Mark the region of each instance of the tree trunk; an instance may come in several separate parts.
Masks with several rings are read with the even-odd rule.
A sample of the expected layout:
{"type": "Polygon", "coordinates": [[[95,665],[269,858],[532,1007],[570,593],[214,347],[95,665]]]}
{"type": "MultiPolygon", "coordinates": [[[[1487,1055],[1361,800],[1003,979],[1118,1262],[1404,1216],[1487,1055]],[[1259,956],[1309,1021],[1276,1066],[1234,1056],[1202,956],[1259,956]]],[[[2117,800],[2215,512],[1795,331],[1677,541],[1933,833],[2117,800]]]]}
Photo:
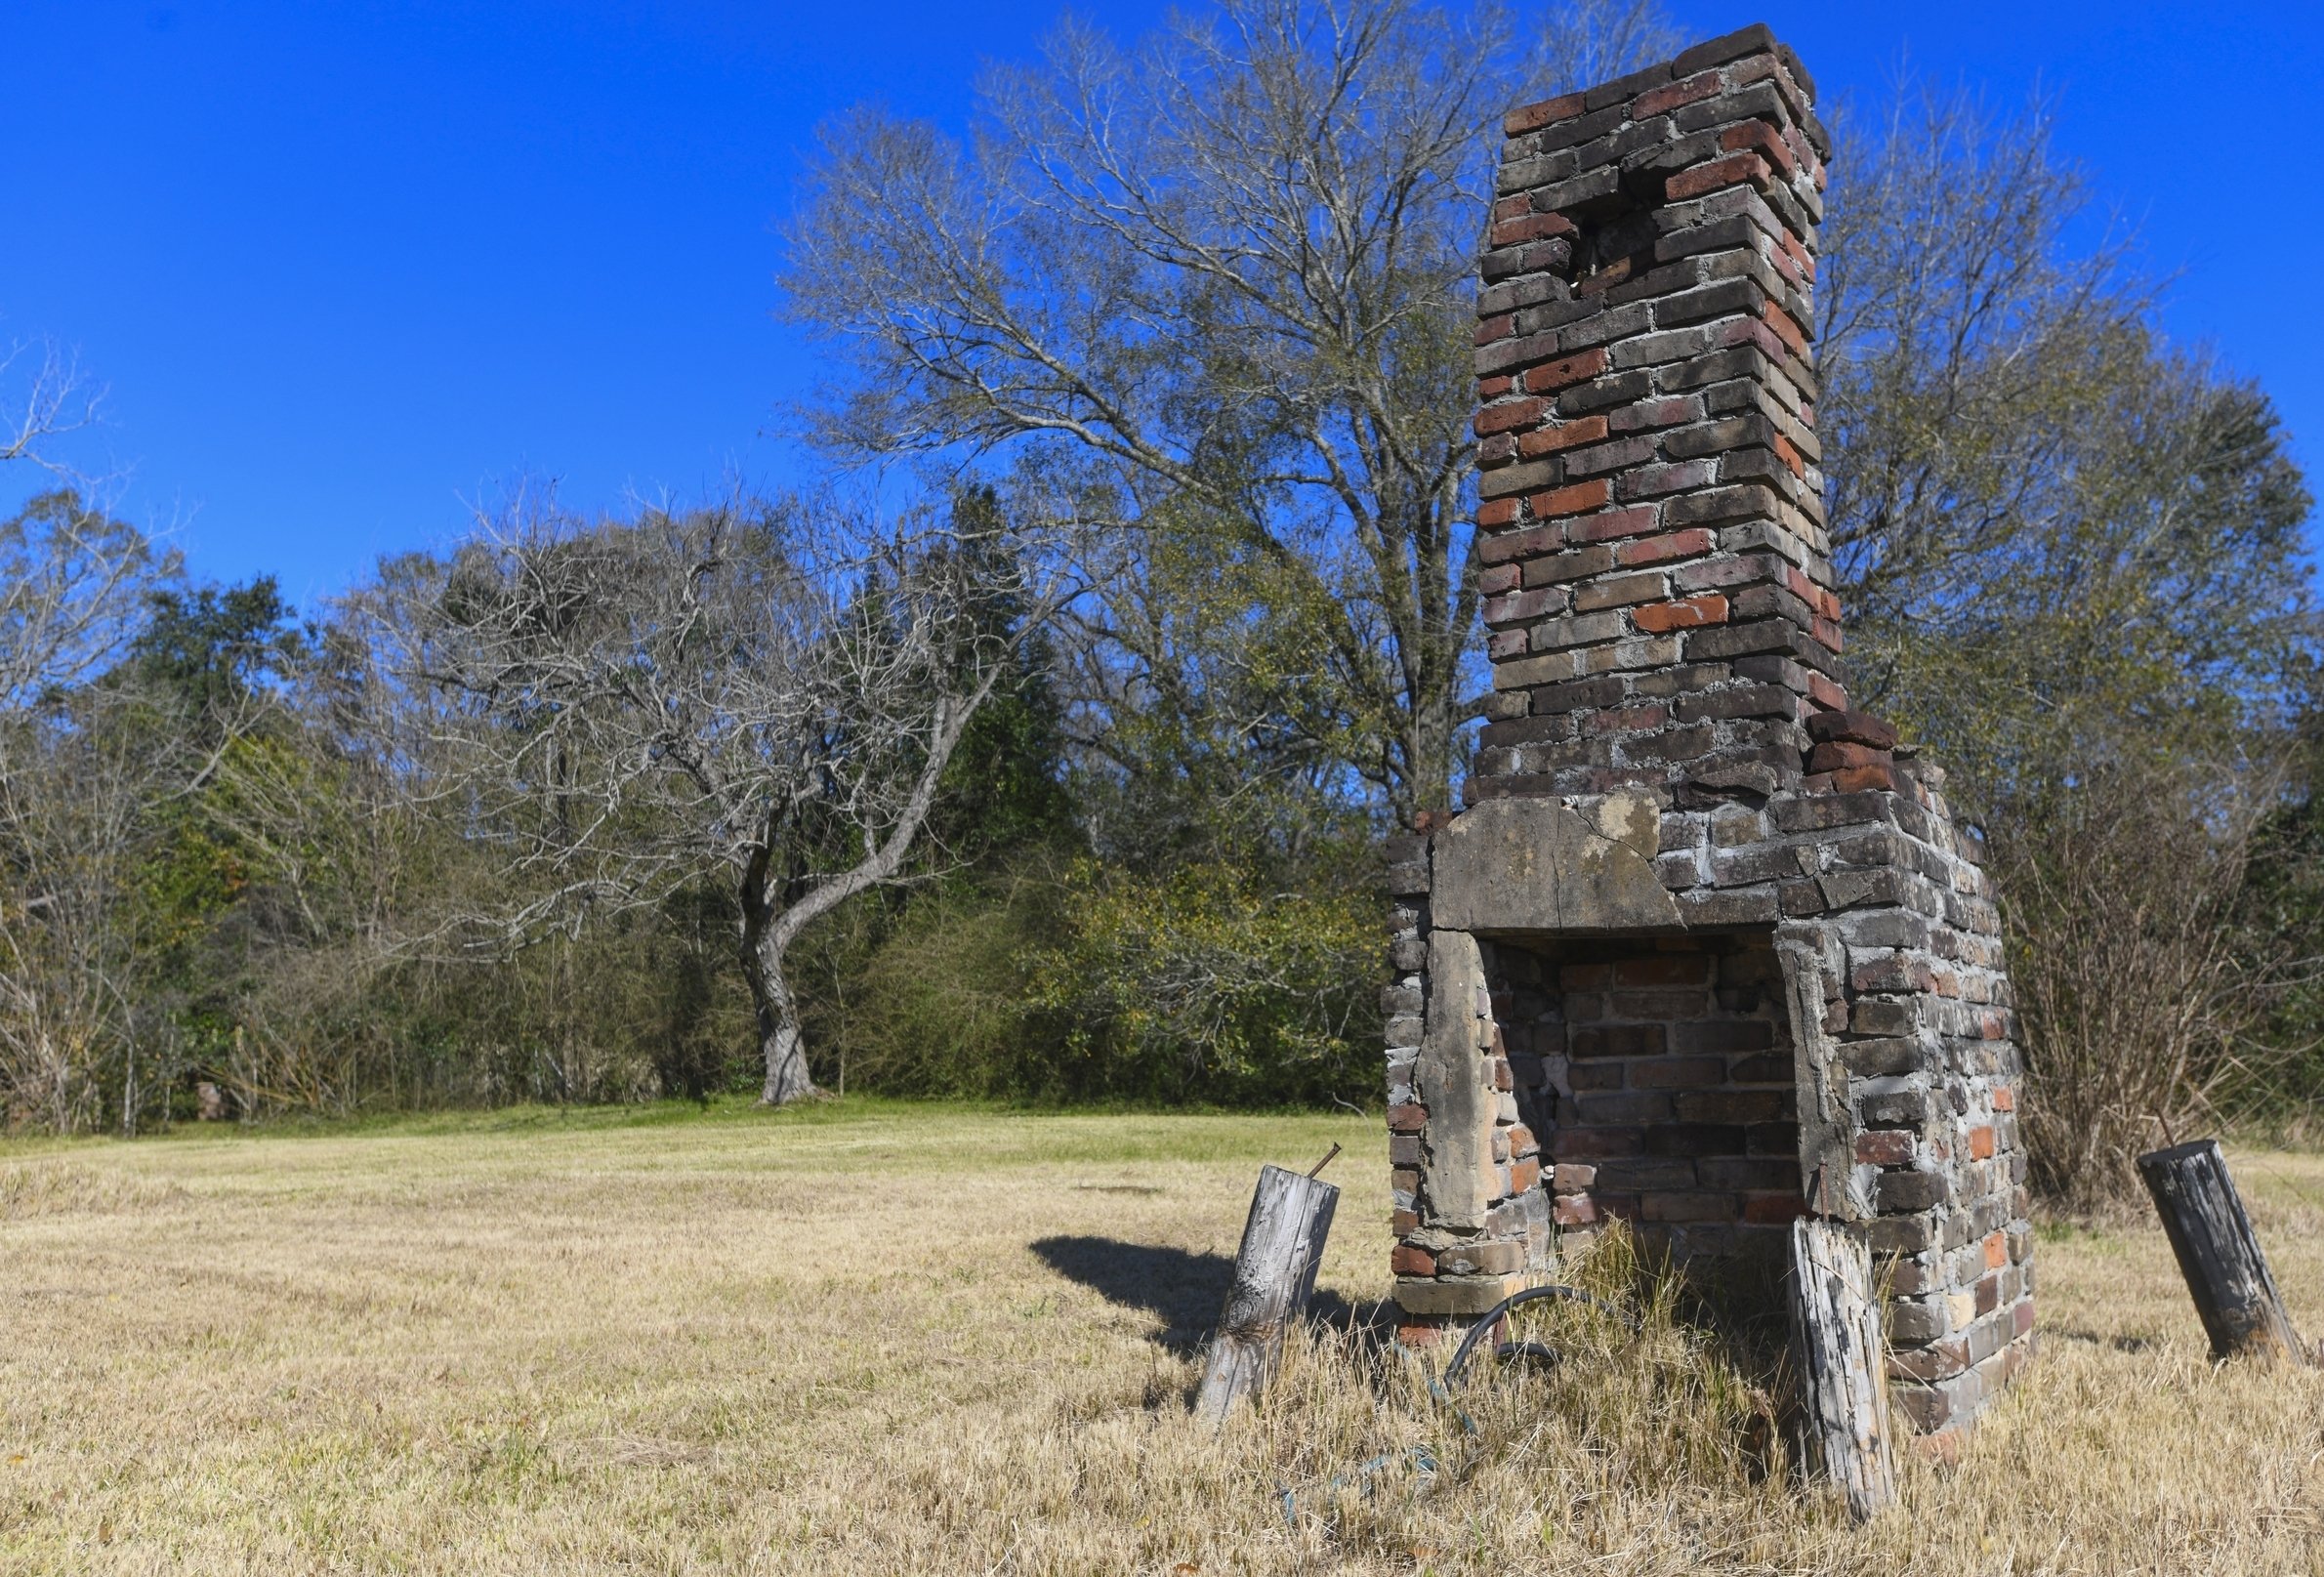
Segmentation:
{"type": "Polygon", "coordinates": [[[2137,1159],[2218,1359],[2247,1352],[2305,1363],[2307,1359],[2216,1141],[2203,1140],[2140,1155],[2137,1159]]]}
{"type": "Polygon", "coordinates": [[[765,1072],[761,1105],[777,1106],[819,1094],[809,1077],[796,1000],[789,989],[773,935],[764,923],[765,907],[746,904],[742,962],[753,999],[759,1047],[765,1072]]]}
{"type": "Polygon", "coordinates": [[[769,1027],[763,1014],[761,1019],[761,1048],[766,1071],[761,1103],[774,1107],[822,1093],[810,1081],[804,1053],[804,1042],[795,1014],[787,1014],[769,1027]]]}

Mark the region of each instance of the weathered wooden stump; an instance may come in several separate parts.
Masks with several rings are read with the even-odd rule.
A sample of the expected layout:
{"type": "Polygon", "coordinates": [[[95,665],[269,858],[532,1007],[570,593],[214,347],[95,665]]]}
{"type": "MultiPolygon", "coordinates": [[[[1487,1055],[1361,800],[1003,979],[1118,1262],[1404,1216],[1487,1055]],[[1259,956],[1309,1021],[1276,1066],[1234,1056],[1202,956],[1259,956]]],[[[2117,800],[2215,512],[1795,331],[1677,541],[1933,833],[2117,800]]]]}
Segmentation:
{"type": "Polygon", "coordinates": [[[1866,1245],[1838,1223],[1803,1218],[1793,1225],[1792,1323],[1805,1394],[1807,1439],[1824,1472],[1842,1486],[1851,1517],[1864,1522],[1894,1501],[1896,1492],[1888,1437],[1881,1309],[1866,1245]]]}
{"type": "Polygon", "coordinates": [[[2137,1163],[2156,1207],[2217,1358],[2250,1353],[2305,1363],[2309,1359],[2292,1323],[2217,1141],[2205,1139],[2141,1155],[2137,1163]]]}
{"type": "Polygon", "coordinates": [[[1239,1248],[1234,1275],[1194,1404],[1197,1417],[1222,1424],[1238,1398],[1257,1395],[1277,1364],[1288,1323],[1303,1314],[1310,1299],[1340,1190],[1313,1178],[1269,1165],[1263,1168],[1239,1248]]]}

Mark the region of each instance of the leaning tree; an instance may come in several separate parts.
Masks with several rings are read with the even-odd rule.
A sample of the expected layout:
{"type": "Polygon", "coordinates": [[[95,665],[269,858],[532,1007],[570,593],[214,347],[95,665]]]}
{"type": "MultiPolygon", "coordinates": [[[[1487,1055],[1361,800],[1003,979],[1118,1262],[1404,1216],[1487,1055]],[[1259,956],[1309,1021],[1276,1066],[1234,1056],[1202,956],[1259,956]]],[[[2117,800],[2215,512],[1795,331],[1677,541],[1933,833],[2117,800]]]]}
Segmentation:
{"type": "Polygon", "coordinates": [[[754,1003],[766,1104],[813,1094],[785,953],[807,926],[857,893],[903,879],[954,748],[1059,594],[1030,566],[1048,560],[986,512],[960,511],[950,523],[866,529],[830,511],[796,502],[648,513],[631,521],[582,523],[538,510],[497,519],[449,557],[401,560],[343,607],[341,647],[364,653],[359,746],[498,857],[508,896],[457,902],[428,933],[468,952],[508,948],[663,899],[707,877],[729,883],[739,910],[739,956],[754,1003]]]}

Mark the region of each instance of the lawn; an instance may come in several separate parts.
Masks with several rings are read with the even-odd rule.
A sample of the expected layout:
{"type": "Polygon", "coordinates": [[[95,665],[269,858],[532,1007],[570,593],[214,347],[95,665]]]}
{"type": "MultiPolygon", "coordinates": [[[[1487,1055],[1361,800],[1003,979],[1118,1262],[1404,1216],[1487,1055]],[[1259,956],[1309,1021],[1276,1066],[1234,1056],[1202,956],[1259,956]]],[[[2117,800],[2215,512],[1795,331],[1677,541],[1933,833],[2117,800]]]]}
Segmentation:
{"type": "MultiPolygon", "coordinates": [[[[1183,1415],[1196,1343],[1216,1310],[1259,1162],[1309,1164],[1337,1140],[1349,1147],[1328,1174],[1346,1188],[1321,1284],[1330,1308],[1359,1311],[1386,1292],[1387,1192],[1378,1122],[1351,1116],[1057,1115],[851,1101],[800,1112],[523,1112],[308,1131],[192,1131],[140,1142],[0,1143],[0,1572],[1111,1573],[1694,1572],[2324,1572],[2324,1376],[2210,1363],[2162,1237],[2151,1225],[2046,1230],[2039,1248],[2042,1354],[1956,1464],[1912,1463],[1902,1511],[1856,1531],[1766,1450],[1751,1365],[1655,1301],[1637,1341],[1578,1311],[1543,1317],[1569,1357],[1556,1371],[1485,1376],[1460,1397],[1473,1433],[1360,1332],[1303,1340],[1266,1410],[1211,1436],[1183,1415]]],[[[2230,1150],[2297,1316],[2324,1336],[2324,1160],[2230,1150]]]]}

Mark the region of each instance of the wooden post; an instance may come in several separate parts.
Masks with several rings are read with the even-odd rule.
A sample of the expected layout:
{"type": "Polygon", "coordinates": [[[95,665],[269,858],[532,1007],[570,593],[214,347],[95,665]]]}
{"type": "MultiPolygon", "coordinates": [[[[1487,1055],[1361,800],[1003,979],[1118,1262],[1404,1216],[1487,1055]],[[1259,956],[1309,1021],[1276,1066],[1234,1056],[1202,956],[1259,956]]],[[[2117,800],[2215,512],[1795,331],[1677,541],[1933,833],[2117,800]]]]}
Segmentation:
{"type": "Polygon", "coordinates": [[[1234,1273],[1195,1402],[1196,1416],[1214,1424],[1223,1423],[1238,1398],[1257,1395],[1278,1361],[1287,1323],[1303,1314],[1310,1298],[1339,1193],[1335,1186],[1269,1164],[1263,1168],[1240,1245],[1234,1273]]]}
{"type": "Polygon", "coordinates": [[[1865,1522],[1895,1500],[1894,1471],[1889,1448],[1881,1312],[1866,1246],[1839,1223],[1802,1218],[1793,1226],[1792,1324],[1804,1386],[1808,1438],[1826,1473],[1842,1486],[1851,1517],[1865,1522]]]}
{"type": "Polygon", "coordinates": [[[2202,1140],[2140,1155],[2137,1163],[2156,1207],[2217,1358],[2247,1352],[2308,1361],[2216,1141],[2202,1140]]]}

